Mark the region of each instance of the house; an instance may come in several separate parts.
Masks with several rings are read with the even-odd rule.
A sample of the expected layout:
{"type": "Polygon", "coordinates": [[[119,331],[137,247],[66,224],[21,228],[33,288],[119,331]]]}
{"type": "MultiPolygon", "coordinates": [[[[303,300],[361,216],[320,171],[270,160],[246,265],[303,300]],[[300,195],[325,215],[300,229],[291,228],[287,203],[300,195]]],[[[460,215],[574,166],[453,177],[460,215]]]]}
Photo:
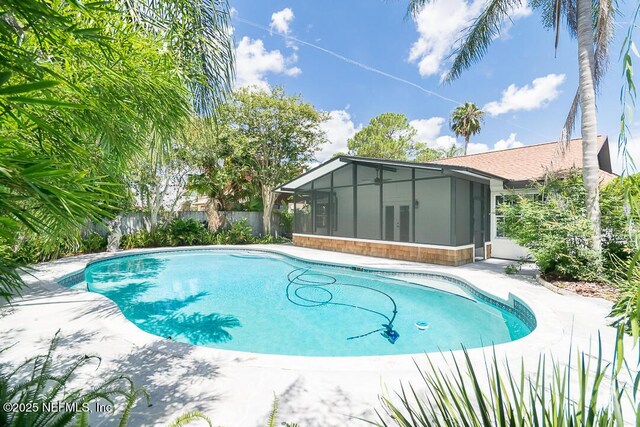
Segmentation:
{"type": "MultiPolygon", "coordinates": [[[[465,166],[481,171],[490,172],[502,178],[502,182],[495,180],[491,182],[491,228],[492,256],[497,258],[516,259],[527,255],[527,250],[501,234],[500,222],[504,219],[496,213],[496,205],[500,203],[506,194],[530,194],[535,192],[530,187],[531,182],[542,182],[547,174],[551,173],[560,175],[574,169],[582,169],[582,140],[578,138],[570,141],[563,155],[559,150],[557,141],[546,143],[439,160],[434,163],[445,165],[465,166]]],[[[600,184],[606,184],[616,177],[612,170],[608,138],[604,136],[598,136],[598,159],[600,170],[600,184]]]]}
{"type": "MultiPolygon", "coordinates": [[[[571,140],[564,157],[559,153],[557,142],[464,156],[426,163],[407,162],[348,156],[336,157],[312,169],[279,187],[278,192],[294,194],[294,219],[293,244],[305,247],[448,265],[459,265],[491,257],[516,259],[527,252],[497,232],[497,224],[501,218],[494,213],[496,204],[504,194],[530,192],[527,184],[544,179],[548,172],[560,172],[582,167],[581,140],[571,140]]],[[[603,180],[613,179],[607,137],[600,137],[599,161],[603,180]]]]}

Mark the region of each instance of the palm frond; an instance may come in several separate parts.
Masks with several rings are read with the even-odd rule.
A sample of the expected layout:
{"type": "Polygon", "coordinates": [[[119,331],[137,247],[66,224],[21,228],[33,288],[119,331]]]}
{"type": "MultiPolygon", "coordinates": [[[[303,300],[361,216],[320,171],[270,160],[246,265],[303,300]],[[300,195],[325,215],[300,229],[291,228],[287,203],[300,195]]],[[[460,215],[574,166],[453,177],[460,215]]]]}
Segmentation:
{"type": "Polygon", "coordinates": [[[274,397],[273,399],[272,406],[268,420],[268,422],[267,427],[276,427],[278,419],[278,401],[277,397],[274,392],[274,397]]]}
{"type": "Polygon", "coordinates": [[[138,24],[153,32],[161,34],[163,38],[169,41],[170,47],[178,56],[181,63],[183,77],[191,89],[193,105],[197,112],[203,116],[211,116],[225,99],[230,90],[234,76],[234,50],[232,32],[230,25],[231,17],[227,0],[122,0],[123,7],[138,24]]]}
{"type": "Polygon", "coordinates": [[[207,416],[202,413],[198,411],[192,411],[180,415],[170,423],[168,427],[182,427],[192,422],[197,420],[201,420],[206,422],[208,426],[212,427],[212,422],[207,416]]]}
{"type": "Polygon", "coordinates": [[[125,398],[125,409],[121,417],[120,426],[126,425],[128,414],[140,395],[149,396],[144,389],[136,387],[128,376],[116,375],[103,381],[93,387],[73,388],[69,385],[78,376],[78,372],[89,363],[100,359],[95,356],[77,355],[67,367],[59,364],[55,353],[61,336],[58,330],[51,341],[47,353],[30,358],[10,372],[0,372],[0,420],[2,424],[10,427],[27,426],[50,426],[87,425],[89,404],[100,401],[107,402],[115,407],[119,398],[125,398]],[[45,405],[60,404],[76,405],[74,410],[57,413],[44,411],[30,412],[9,412],[5,410],[10,404],[36,405],[41,408],[45,405]]]}
{"type": "MultiPolygon", "coordinates": [[[[615,16],[618,13],[615,0],[596,0],[594,6],[594,50],[593,67],[594,83],[597,91],[599,90],[600,84],[607,70],[609,61],[609,49],[614,37],[614,26],[615,16]]],[[[577,91],[571,105],[561,133],[559,144],[559,150],[560,154],[564,154],[571,138],[575,125],[580,103],[579,91],[577,91]]],[[[554,0],[563,4],[557,13],[564,13],[567,19],[567,27],[572,35],[577,34],[577,22],[575,0],[554,0]]],[[[554,27],[557,35],[559,31],[559,15],[558,17],[558,26],[554,27]]]]}
{"type": "Polygon", "coordinates": [[[466,31],[462,39],[462,44],[453,52],[454,60],[450,69],[446,74],[445,81],[450,82],[458,78],[467,69],[474,63],[480,60],[486,53],[490,45],[500,33],[502,25],[509,17],[510,13],[516,8],[524,4],[524,0],[490,0],[486,5],[481,13],[466,31]]]}

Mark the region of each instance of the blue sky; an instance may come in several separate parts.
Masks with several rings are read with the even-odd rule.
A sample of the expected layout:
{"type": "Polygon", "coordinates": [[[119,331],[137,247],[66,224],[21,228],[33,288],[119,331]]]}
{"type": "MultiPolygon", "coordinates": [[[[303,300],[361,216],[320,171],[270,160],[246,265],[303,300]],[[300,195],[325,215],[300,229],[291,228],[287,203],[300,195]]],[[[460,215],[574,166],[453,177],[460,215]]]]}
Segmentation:
{"type": "MultiPolygon", "coordinates": [[[[289,0],[281,1],[231,0],[237,59],[237,85],[283,85],[288,93],[299,93],[318,108],[330,112],[330,119],[324,126],[331,143],[317,157],[323,161],[336,151],[346,151],[346,140],[378,114],[392,112],[405,114],[418,131],[418,139],[434,147],[447,147],[455,138],[448,127],[448,117],[458,102],[473,101],[488,112],[481,134],[473,137],[470,153],[557,140],[577,87],[577,44],[566,32],[561,35],[559,50],[554,51],[553,33],[543,28],[538,13],[525,7],[515,10],[512,22],[508,22],[483,59],[451,84],[441,84],[441,77],[450,65],[449,55],[460,33],[481,8],[484,0],[438,0],[424,10],[417,19],[405,19],[406,2],[399,0],[359,0],[319,2],[289,0]]],[[[622,81],[618,55],[628,19],[623,13],[618,19],[616,39],[612,46],[612,61],[599,95],[598,108],[598,133],[608,135],[613,148],[617,142],[620,112],[619,94],[622,81]]],[[[631,151],[639,157],[638,140],[633,140],[631,151]]],[[[633,134],[640,132],[640,124],[632,125],[633,134]]]]}

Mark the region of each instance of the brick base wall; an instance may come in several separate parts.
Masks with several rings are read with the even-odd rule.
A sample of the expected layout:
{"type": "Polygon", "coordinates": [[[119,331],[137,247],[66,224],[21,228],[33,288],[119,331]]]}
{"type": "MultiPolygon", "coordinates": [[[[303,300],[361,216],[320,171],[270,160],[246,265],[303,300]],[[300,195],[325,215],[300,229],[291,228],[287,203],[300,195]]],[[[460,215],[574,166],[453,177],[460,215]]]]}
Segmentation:
{"type": "Polygon", "coordinates": [[[341,238],[293,234],[293,245],[309,248],[342,252],[386,258],[421,262],[444,265],[456,266],[473,262],[473,247],[467,247],[455,248],[437,247],[415,244],[408,244],[341,238]]]}

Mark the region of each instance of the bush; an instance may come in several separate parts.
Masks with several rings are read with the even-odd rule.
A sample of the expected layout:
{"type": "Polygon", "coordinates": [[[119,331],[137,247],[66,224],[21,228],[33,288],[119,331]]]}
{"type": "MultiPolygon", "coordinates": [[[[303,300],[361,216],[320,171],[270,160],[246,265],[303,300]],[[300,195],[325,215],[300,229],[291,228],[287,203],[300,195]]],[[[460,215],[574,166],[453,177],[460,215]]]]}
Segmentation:
{"type": "Polygon", "coordinates": [[[168,223],[166,226],[161,229],[165,234],[167,242],[171,246],[177,246],[194,245],[207,244],[211,242],[211,233],[204,227],[202,223],[192,219],[181,219],[177,218],[168,223]]]}
{"type": "Polygon", "coordinates": [[[508,199],[513,203],[505,203],[497,208],[505,217],[505,234],[521,245],[529,249],[542,273],[572,280],[604,281],[613,275],[613,259],[628,259],[632,245],[627,217],[624,212],[624,198],[618,182],[614,181],[601,190],[602,259],[590,249],[591,237],[591,224],[586,218],[584,203],[585,195],[581,174],[573,173],[563,179],[555,179],[536,188],[542,197],[512,196],[508,199]]]}
{"type": "Polygon", "coordinates": [[[293,230],[293,212],[279,212],[279,224],[283,233],[281,234],[290,236],[293,230]]]}
{"type": "Polygon", "coordinates": [[[232,223],[228,229],[217,234],[216,239],[216,244],[246,244],[253,243],[254,239],[252,232],[252,228],[246,219],[242,219],[232,223]]]}
{"type": "Polygon", "coordinates": [[[205,245],[214,243],[214,234],[209,231],[201,222],[191,219],[184,219],[176,218],[166,224],[159,227],[152,231],[142,230],[131,234],[125,235],[121,238],[120,245],[122,249],[142,248],[168,246],[176,246],[205,245]]]}
{"type": "Polygon", "coordinates": [[[102,251],[107,248],[107,238],[102,236],[98,233],[92,232],[83,236],[78,231],[77,235],[68,236],[57,240],[53,240],[49,237],[33,233],[25,233],[18,241],[17,247],[12,250],[7,251],[11,259],[22,264],[34,264],[53,260],[58,258],[85,253],[90,253],[102,251]]]}

